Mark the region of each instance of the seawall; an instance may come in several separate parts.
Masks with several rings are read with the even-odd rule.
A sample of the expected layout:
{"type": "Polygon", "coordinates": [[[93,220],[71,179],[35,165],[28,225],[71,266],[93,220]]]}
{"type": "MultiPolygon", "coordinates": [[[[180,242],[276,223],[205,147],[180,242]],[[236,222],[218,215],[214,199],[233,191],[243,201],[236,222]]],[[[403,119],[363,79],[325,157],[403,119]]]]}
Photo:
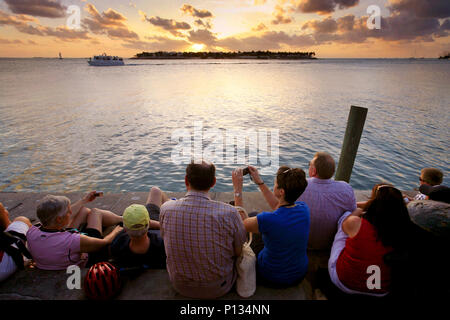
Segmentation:
{"type": "MultiPolygon", "coordinates": [[[[69,275],[64,271],[46,271],[28,267],[24,270],[19,271],[0,284],[0,300],[81,300],[86,299],[83,290],[69,290],[66,285],[69,275]]],[[[172,287],[166,270],[147,270],[136,278],[125,278],[124,284],[120,293],[117,298],[121,300],[178,300],[187,298],[178,294],[172,287]]],[[[37,222],[35,215],[36,203],[48,193],[0,192],[0,201],[10,212],[10,220],[18,216],[25,216],[37,222]]],[[[312,300],[317,298],[311,285],[312,279],[308,276],[300,285],[286,289],[273,289],[258,285],[254,295],[246,300],[312,300]]],[[[145,204],[148,192],[130,192],[117,194],[107,193],[88,205],[94,207],[110,210],[121,215],[125,208],[134,203],[145,204]]],[[[245,192],[243,196],[245,208],[248,212],[270,210],[260,192],[245,192]]],[[[225,192],[215,193],[210,193],[211,199],[226,202],[233,200],[233,192],[225,192]]],[[[369,196],[371,191],[355,191],[357,201],[365,201],[369,196]]],[[[233,289],[232,291],[220,299],[225,300],[234,300],[241,299],[233,289]]],[[[78,201],[84,193],[63,193],[72,201],[78,201]]],[[[167,192],[169,197],[182,198],[186,192],[167,192]]],[[[310,257],[310,265],[323,263],[322,257],[310,257]]],[[[418,192],[412,191],[404,192],[411,196],[418,192]]],[[[82,280],[88,269],[82,269],[82,280]]]]}

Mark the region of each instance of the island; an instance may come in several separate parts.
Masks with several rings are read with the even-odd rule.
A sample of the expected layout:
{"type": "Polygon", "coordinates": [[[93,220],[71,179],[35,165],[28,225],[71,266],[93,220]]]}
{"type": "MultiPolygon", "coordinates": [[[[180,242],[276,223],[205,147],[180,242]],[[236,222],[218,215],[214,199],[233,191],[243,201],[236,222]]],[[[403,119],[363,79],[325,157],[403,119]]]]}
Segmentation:
{"type": "Polygon", "coordinates": [[[144,52],[136,54],[136,55],[130,59],[278,59],[289,60],[312,59],[317,59],[315,56],[315,52],[282,52],[260,51],[243,52],[239,51],[235,52],[171,52],[159,51],[157,52],[144,52]]]}

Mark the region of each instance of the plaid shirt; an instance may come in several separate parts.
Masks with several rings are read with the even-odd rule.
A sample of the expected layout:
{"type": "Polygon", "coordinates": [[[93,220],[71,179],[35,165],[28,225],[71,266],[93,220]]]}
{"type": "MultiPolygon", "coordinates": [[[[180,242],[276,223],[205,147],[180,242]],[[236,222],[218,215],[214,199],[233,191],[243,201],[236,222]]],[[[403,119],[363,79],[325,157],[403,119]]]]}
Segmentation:
{"type": "Polygon", "coordinates": [[[171,280],[202,287],[221,279],[229,278],[233,276],[236,251],[240,249],[246,240],[246,232],[240,216],[234,207],[225,203],[211,200],[206,193],[189,191],[184,198],[164,203],[161,207],[160,219],[161,233],[164,241],[167,258],[167,269],[171,280]]]}

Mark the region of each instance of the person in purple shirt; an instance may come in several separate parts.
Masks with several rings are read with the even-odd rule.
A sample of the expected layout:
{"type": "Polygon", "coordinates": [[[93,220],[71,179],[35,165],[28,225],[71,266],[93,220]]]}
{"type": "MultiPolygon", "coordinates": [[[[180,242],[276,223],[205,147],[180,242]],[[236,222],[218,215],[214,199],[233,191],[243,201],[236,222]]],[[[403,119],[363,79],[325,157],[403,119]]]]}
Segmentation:
{"type": "Polygon", "coordinates": [[[323,152],[317,152],[314,157],[310,162],[308,184],[307,188],[297,200],[305,202],[310,209],[310,228],[308,246],[308,250],[314,250],[325,251],[329,254],[337,228],[337,223],[342,214],[348,211],[352,212],[357,208],[354,192],[351,186],[347,183],[343,181],[336,181],[332,178],[335,172],[335,162],[330,154],[323,152]]]}

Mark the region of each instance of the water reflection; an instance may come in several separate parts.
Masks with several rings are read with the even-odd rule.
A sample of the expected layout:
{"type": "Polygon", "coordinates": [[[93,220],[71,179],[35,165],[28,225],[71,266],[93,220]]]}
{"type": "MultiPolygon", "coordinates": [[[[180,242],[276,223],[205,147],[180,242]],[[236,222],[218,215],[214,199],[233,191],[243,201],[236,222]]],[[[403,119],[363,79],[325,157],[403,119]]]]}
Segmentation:
{"type": "MultiPolygon", "coordinates": [[[[443,169],[448,183],[449,153],[448,105],[450,98],[447,82],[450,71],[449,63],[438,61],[366,60],[334,60],[307,62],[224,62],[184,61],[161,63],[133,61],[133,65],[120,68],[89,68],[84,60],[20,60],[0,59],[0,106],[2,131],[0,135],[0,191],[72,191],[96,188],[111,192],[126,191],[147,191],[152,184],[171,191],[184,191],[184,165],[174,166],[170,157],[173,146],[170,135],[178,128],[192,129],[194,121],[203,121],[205,128],[227,129],[231,128],[280,129],[280,163],[305,168],[316,151],[328,151],[338,160],[350,104],[370,108],[350,184],[356,189],[369,189],[381,179],[389,181],[404,189],[417,187],[417,178],[421,167],[437,167],[443,169]]],[[[234,165],[218,165],[216,191],[229,191],[231,187],[230,173],[234,165]]],[[[257,190],[247,179],[246,190],[257,190]]]]}

